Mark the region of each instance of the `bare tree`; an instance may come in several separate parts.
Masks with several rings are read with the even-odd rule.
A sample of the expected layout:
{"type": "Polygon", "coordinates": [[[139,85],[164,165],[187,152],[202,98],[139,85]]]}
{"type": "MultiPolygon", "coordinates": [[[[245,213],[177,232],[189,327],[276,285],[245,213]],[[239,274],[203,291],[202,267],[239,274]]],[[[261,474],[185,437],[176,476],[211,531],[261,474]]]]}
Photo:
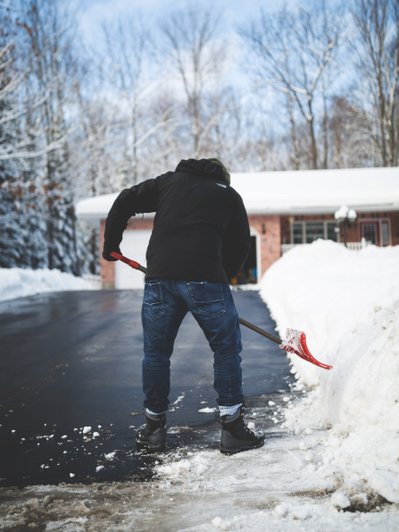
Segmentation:
{"type": "Polygon", "coordinates": [[[190,4],[186,9],[172,13],[168,19],[161,24],[165,46],[163,51],[170,62],[182,85],[186,110],[190,125],[190,133],[194,157],[207,151],[210,136],[221,119],[221,115],[225,109],[223,99],[220,95],[220,87],[218,83],[222,73],[225,56],[225,50],[223,44],[218,37],[219,22],[220,18],[216,12],[209,10],[204,10],[190,4]]]}
{"type": "Polygon", "coordinates": [[[123,130],[126,141],[123,143],[125,147],[125,159],[127,166],[124,172],[124,185],[137,181],[139,173],[139,165],[138,148],[140,111],[142,94],[145,89],[143,85],[143,80],[145,61],[146,47],[149,42],[149,36],[140,22],[132,19],[121,19],[113,23],[103,24],[103,31],[106,47],[106,54],[101,59],[100,67],[104,86],[111,87],[120,104],[121,109],[119,114],[116,118],[114,132],[118,129],[123,130]]]}
{"type": "Polygon", "coordinates": [[[333,64],[340,40],[341,31],[337,13],[327,10],[326,2],[319,5],[313,3],[307,8],[299,8],[297,12],[289,12],[286,7],[275,13],[261,12],[260,16],[247,28],[240,30],[240,34],[251,50],[255,61],[251,68],[260,84],[271,86],[286,95],[286,101],[296,162],[294,166],[298,167],[298,143],[296,119],[297,114],[306,122],[309,139],[311,164],[312,168],[318,168],[320,163],[319,150],[317,140],[317,117],[320,112],[320,96],[323,88],[322,81],[327,69],[333,64]]]}
{"type": "Polygon", "coordinates": [[[140,19],[127,18],[103,26],[103,31],[105,46],[105,54],[97,59],[100,64],[100,78],[102,82],[104,104],[114,110],[113,117],[109,124],[110,140],[113,136],[113,141],[124,149],[119,150],[119,160],[116,168],[119,175],[118,187],[134,183],[141,179],[148,166],[146,162],[146,146],[150,144],[157,134],[168,130],[175,120],[172,115],[172,106],[163,107],[161,113],[155,114],[151,108],[155,94],[160,90],[161,80],[156,78],[151,57],[153,46],[150,34],[140,19]]]}
{"type": "Polygon", "coordinates": [[[332,167],[341,168],[369,166],[372,161],[370,159],[370,143],[369,134],[371,122],[370,116],[361,108],[356,106],[348,96],[338,96],[333,98],[332,102],[329,108],[328,131],[332,167]]]}
{"type": "Polygon", "coordinates": [[[397,166],[399,158],[399,121],[398,116],[399,94],[399,5],[397,0],[356,0],[352,13],[359,36],[359,40],[354,44],[354,49],[357,55],[356,65],[358,73],[360,96],[359,100],[373,118],[373,128],[370,132],[372,142],[379,153],[381,164],[385,166],[397,166]]]}

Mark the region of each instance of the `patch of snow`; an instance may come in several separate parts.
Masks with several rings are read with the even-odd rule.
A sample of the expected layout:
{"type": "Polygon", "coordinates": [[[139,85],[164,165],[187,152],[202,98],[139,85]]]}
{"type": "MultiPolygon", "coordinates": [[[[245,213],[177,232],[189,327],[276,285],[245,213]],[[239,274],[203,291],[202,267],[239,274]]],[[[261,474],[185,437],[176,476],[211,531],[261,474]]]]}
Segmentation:
{"type": "Polygon", "coordinates": [[[199,413],[213,413],[217,411],[217,408],[213,407],[205,407],[198,410],[199,413]]]}
{"type": "Polygon", "coordinates": [[[176,406],[177,405],[184,400],[185,396],[185,392],[184,392],[180,394],[177,398],[172,404],[172,406],[176,406]]]}
{"type": "Polygon", "coordinates": [[[340,509],[344,509],[349,507],[351,504],[351,502],[349,498],[344,491],[337,491],[332,495],[331,500],[332,505],[340,509]]]}
{"type": "Polygon", "coordinates": [[[44,292],[48,292],[72,290],[91,290],[96,288],[91,283],[81,278],[56,270],[41,269],[35,270],[16,268],[0,268],[0,301],[5,301],[21,297],[25,297],[44,292]]]}
{"type": "Polygon", "coordinates": [[[87,530],[85,525],[87,521],[87,517],[79,517],[77,518],[69,518],[64,520],[50,521],[46,524],[45,531],[48,532],[52,531],[73,532],[78,532],[87,530]]]}
{"type": "Polygon", "coordinates": [[[344,485],[357,486],[361,489],[364,482],[377,493],[392,502],[399,503],[399,388],[396,381],[399,369],[399,246],[383,248],[370,246],[356,253],[330,241],[318,241],[312,244],[296,247],[287,253],[266,272],[262,284],[262,295],[270,308],[282,337],[287,326],[306,331],[310,352],[317,358],[335,367],[329,372],[289,354],[297,379],[311,391],[304,399],[287,411],[286,427],[299,433],[304,430],[329,428],[325,442],[324,473],[343,480],[344,485]]]}

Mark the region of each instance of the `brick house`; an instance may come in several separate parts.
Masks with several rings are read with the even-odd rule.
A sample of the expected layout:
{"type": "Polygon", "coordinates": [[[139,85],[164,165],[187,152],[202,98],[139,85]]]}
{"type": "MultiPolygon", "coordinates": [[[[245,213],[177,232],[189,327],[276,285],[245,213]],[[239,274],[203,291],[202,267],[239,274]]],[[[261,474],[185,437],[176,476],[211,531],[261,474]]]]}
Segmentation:
{"type": "MultiPolygon", "coordinates": [[[[286,250],[295,245],[303,245],[319,238],[342,242],[344,238],[350,247],[359,247],[362,241],[380,246],[399,245],[399,167],[391,168],[379,168],[243,173],[232,173],[232,185],[241,195],[248,212],[252,241],[252,248],[240,278],[231,282],[258,282],[264,273],[286,250]],[[347,206],[356,212],[356,219],[350,226],[338,227],[334,215],[341,206],[347,206]]],[[[152,229],[153,215],[145,215],[130,219],[121,246],[122,252],[145,265],[145,252],[152,229]]],[[[104,287],[128,288],[143,286],[143,276],[121,263],[107,262],[100,258],[102,283],[104,287]]],[[[117,194],[110,194],[80,201],[76,209],[78,217],[99,225],[101,243],[103,238],[105,218],[117,194]]]]}

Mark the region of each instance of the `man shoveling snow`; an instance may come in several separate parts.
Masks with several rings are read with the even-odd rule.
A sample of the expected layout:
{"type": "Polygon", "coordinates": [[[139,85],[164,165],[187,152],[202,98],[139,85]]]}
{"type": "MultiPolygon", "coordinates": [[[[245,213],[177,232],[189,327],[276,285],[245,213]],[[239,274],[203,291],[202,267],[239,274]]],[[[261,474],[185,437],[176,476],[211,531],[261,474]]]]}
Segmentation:
{"type": "Polygon", "coordinates": [[[166,447],[166,413],[169,402],[170,380],[170,361],[176,336],[184,316],[190,311],[204,332],[214,355],[214,387],[217,393],[222,427],[220,449],[222,453],[231,454],[260,447],[264,444],[264,436],[249,429],[244,422],[241,360],[240,353],[242,349],[239,319],[229,286],[229,278],[236,276],[250,249],[250,234],[247,214],[240,195],[230,186],[230,174],[218,159],[189,159],[180,162],[175,170],[122,191],[112,206],[106,221],[103,257],[107,260],[115,260],[111,253],[120,253],[119,246],[128,220],[137,213],[155,212],[154,226],[147,252],[147,270],[142,311],[144,338],[144,354],[142,370],[146,424],[137,431],[136,440],[138,447],[151,451],[163,451],[166,447]]]}

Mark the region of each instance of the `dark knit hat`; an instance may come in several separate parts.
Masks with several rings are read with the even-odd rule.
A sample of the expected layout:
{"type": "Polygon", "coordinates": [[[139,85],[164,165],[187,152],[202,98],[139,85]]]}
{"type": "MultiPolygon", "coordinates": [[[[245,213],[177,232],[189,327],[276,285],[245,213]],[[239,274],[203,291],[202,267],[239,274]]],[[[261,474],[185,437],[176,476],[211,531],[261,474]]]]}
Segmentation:
{"type": "Polygon", "coordinates": [[[219,159],[215,158],[210,158],[207,160],[211,162],[214,164],[218,165],[222,169],[224,176],[226,182],[230,185],[231,180],[230,178],[230,174],[226,167],[225,166],[219,159]]]}

